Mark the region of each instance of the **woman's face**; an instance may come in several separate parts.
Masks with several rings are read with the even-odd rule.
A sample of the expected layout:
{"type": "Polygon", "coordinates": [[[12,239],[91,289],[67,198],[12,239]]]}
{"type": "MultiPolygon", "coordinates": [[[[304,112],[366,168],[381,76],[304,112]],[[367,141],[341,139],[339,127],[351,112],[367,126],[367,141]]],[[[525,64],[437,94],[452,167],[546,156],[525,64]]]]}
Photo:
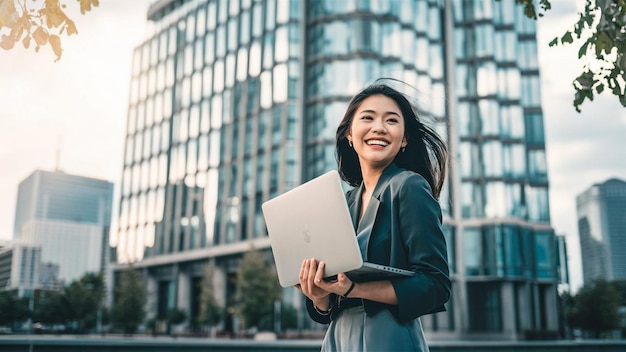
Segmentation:
{"type": "Polygon", "coordinates": [[[394,100],[384,95],[373,95],[363,100],[359,107],[356,110],[346,137],[352,142],[354,149],[358,156],[362,171],[367,168],[378,169],[384,168],[392,162],[402,146],[406,146],[406,142],[404,136],[405,126],[404,119],[399,107],[394,100]]]}

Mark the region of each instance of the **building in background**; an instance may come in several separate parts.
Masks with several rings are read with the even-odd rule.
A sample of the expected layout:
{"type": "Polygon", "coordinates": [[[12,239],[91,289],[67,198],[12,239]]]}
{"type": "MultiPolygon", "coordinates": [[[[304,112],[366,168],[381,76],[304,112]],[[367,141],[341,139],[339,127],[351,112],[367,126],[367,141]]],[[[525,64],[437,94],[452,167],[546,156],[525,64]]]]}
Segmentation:
{"type": "Polygon", "coordinates": [[[13,238],[16,243],[40,246],[41,252],[40,259],[42,263],[50,263],[58,266],[58,279],[67,283],[80,278],[84,273],[106,271],[109,258],[108,242],[110,227],[113,184],[107,181],[68,174],[58,171],[52,172],[37,170],[19,184],[13,238]]]}
{"type": "MultiPolygon", "coordinates": [[[[526,18],[514,1],[412,0],[343,1],[257,0],[228,1],[224,0],[184,1],[162,0],[153,2],[148,12],[152,33],[134,51],[118,227],[113,230],[117,272],[130,263],[143,270],[153,301],[148,302],[149,317],[160,317],[173,306],[188,311],[190,325],[198,315],[197,292],[203,265],[210,261],[216,269],[214,281],[217,302],[231,308],[238,258],[252,244],[258,248],[269,248],[260,205],[265,201],[335,167],[334,150],[335,130],[352,95],[379,76],[399,78],[413,87],[410,91],[422,105],[422,114],[448,141],[452,157],[448,181],[441,198],[453,285],[453,296],[444,312],[421,319],[431,338],[490,338],[508,340],[523,339],[528,331],[557,331],[557,288],[556,239],[549,220],[548,184],[535,22],[526,18]]],[[[301,310],[303,296],[294,288],[286,288],[283,297],[284,303],[301,310]]],[[[303,329],[324,328],[303,318],[303,329]]],[[[222,328],[232,330],[231,309],[222,328]]]]}
{"type": "Polygon", "coordinates": [[[601,183],[595,184],[576,197],[578,222],[578,228],[580,243],[584,285],[596,279],[604,279],[609,280],[626,279],[626,229],[626,181],[617,178],[613,178],[601,183]]]}
{"type": "Polygon", "coordinates": [[[32,291],[40,287],[40,268],[41,248],[37,245],[27,245],[14,242],[0,248],[0,290],[18,290],[18,296],[29,296],[32,291]]]}

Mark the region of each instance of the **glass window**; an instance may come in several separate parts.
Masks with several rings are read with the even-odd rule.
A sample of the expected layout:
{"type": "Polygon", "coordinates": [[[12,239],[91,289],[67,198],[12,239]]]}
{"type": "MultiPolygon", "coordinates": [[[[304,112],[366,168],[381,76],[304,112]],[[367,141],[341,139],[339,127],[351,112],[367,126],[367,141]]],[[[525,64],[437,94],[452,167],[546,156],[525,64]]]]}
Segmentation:
{"type": "Polygon", "coordinates": [[[276,19],[275,15],[276,7],[276,0],[267,0],[265,4],[266,4],[265,21],[265,29],[269,31],[273,30],[276,24],[276,19]]]}
{"type": "Polygon", "coordinates": [[[261,90],[260,88],[261,96],[261,108],[267,108],[271,107],[272,103],[272,77],[270,72],[266,71],[261,74],[260,78],[261,82],[261,90]]]}
{"type": "Polygon", "coordinates": [[[527,186],[526,191],[527,203],[529,218],[532,221],[541,222],[545,222],[549,221],[549,204],[548,191],[547,187],[537,187],[527,186]]]}
{"type": "Polygon", "coordinates": [[[488,99],[482,99],[478,102],[478,106],[480,115],[480,119],[482,123],[482,134],[487,136],[492,135],[497,136],[501,134],[500,121],[498,114],[498,105],[496,100],[488,99]]]}
{"type": "Polygon", "coordinates": [[[287,65],[283,63],[274,67],[273,78],[274,82],[273,83],[273,99],[275,103],[281,103],[287,101],[287,87],[288,83],[287,78],[287,65]]]}
{"type": "Polygon", "coordinates": [[[261,68],[261,44],[257,41],[253,41],[253,42],[250,48],[249,71],[249,75],[252,77],[256,77],[260,74],[261,68]]]}
{"type": "Polygon", "coordinates": [[[277,6],[276,21],[279,25],[280,24],[288,23],[289,19],[291,0],[277,0],[277,6]]]}
{"type": "Polygon", "coordinates": [[[554,236],[551,232],[536,232],[534,237],[535,239],[535,257],[536,273],[538,278],[554,278],[556,274],[555,270],[556,264],[554,256],[554,246],[553,242],[554,236]]]}
{"type": "Polygon", "coordinates": [[[547,164],[546,159],[545,150],[530,150],[528,153],[528,160],[529,164],[528,167],[528,171],[530,178],[531,182],[536,183],[543,183],[548,182],[547,169],[547,164]]]}
{"type": "Polygon", "coordinates": [[[469,227],[464,230],[463,236],[464,256],[466,275],[471,276],[480,275],[482,270],[482,236],[479,228],[469,228],[469,227]]]}
{"type": "Polygon", "coordinates": [[[214,69],[213,81],[214,85],[214,91],[215,93],[219,93],[223,91],[225,82],[225,75],[224,64],[223,60],[219,60],[215,62],[214,69]]]}
{"type": "Polygon", "coordinates": [[[245,47],[241,47],[238,52],[237,57],[237,73],[236,75],[237,81],[245,81],[247,77],[247,72],[248,64],[247,66],[248,53],[246,48],[245,47]]]}
{"type": "Polygon", "coordinates": [[[198,147],[197,140],[193,139],[190,139],[187,145],[188,150],[187,151],[187,167],[186,171],[187,175],[192,175],[196,173],[197,169],[197,163],[198,147]]]}
{"type": "Polygon", "coordinates": [[[218,15],[217,13],[219,23],[225,23],[228,17],[228,0],[215,0],[218,1],[218,9],[217,7],[218,15]]]}
{"type": "Polygon", "coordinates": [[[203,71],[202,84],[203,86],[202,91],[202,95],[205,97],[209,97],[211,96],[213,92],[212,88],[213,84],[213,67],[211,66],[206,66],[203,71]]]}
{"type": "Polygon", "coordinates": [[[219,129],[222,125],[222,97],[218,95],[212,97],[211,104],[211,128],[214,129],[219,129]]]}
{"type": "Polygon", "coordinates": [[[233,53],[229,53],[226,58],[225,63],[226,65],[225,70],[226,68],[225,77],[225,85],[227,88],[231,88],[234,84],[235,80],[235,67],[236,61],[235,54],[233,53]]]}
{"type": "Polygon", "coordinates": [[[469,321],[470,330],[476,332],[497,332],[502,331],[501,302],[499,284],[495,283],[481,282],[467,283],[467,297],[468,301],[469,321]]]}
{"type": "Polygon", "coordinates": [[[288,32],[286,26],[280,26],[276,31],[275,55],[274,56],[276,62],[282,62],[287,61],[289,54],[288,32]]]}
{"type": "Polygon", "coordinates": [[[168,149],[170,142],[170,138],[169,123],[168,121],[164,121],[161,125],[161,150],[163,151],[168,149]]]}
{"type": "Polygon", "coordinates": [[[249,42],[250,38],[250,12],[249,10],[245,10],[241,15],[240,21],[239,38],[239,45],[245,45],[249,42]]]}
{"type": "Polygon", "coordinates": [[[469,182],[462,182],[461,191],[462,210],[462,214],[464,218],[473,218],[480,217],[484,216],[483,195],[483,191],[481,185],[477,183],[469,182]]]}
{"type": "Polygon", "coordinates": [[[187,17],[187,22],[185,28],[186,36],[186,40],[188,43],[193,41],[195,36],[195,18],[193,14],[193,13],[188,16],[187,17]]]}
{"type": "Polygon", "coordinates": [[[274,33],[266,33],[264,37],[263,48],[263,69],[270,69],[274,64],[273,58],[274,54],[274,33]]]}
{"type": "MultiPolygon", "coordinates": [[[[238,38],[239,40],[238,29],[239,26],[238,21],[238,17],[234,17],[229,19],[228,24],[228,51],[235,51],[238,45],[238,38]]],[[[230,3],[235,2],[237,1],[233,1],[230,3]]]]}
{"type": "Polygon", "coordinates": [[[196,103],[196,105],[194,105],[190,108],[189,117],[189,137],[192,138],[196,138],[199,134],[199,115],[200,115],[199,111],[199,107],[196,103]]]}
{"type": "Polygon", "coordinates": [[[228,10],[229,15],[234,16],[238,14],[240,9],[239,6],[239,1],[229,1],[229,12],[228,10]]]}
{"type": "MultiPolygon", "coordinates": [[[[503,168],[502,145],[499,141],[488,141],[483,144],[482,153],[483,151],[484,175],[487,177],[501,177],[503,168]]],[[[487,194],[492,194],[488,192],[487,194]]]]}
{"type": "Polygon", "coordinates": [[[485,208],[485,215],[490,218],[501,218],[506,216],[506,207],[507,205],[506,190],[503,182],[487,182],[485,186],[486,201],[485,208]]]}
{"type": "Polygon", "coordinates": [[[216,56],[217,58],[221,58],[225,55],[226,51],[226,35],[225,26],[223,25],[219,25],[217,29],[215,34],[216,38],[216,56]]]}
{"type": "Polygon", "coordinates": [[[485,96],[492,95],[496,94],[497,90],[497,81],[496,68],[494,62],[482,62],[478,64],[477,71],[477,75],[476,88],[478,96],[485,96]]]}
{"type": "Polygon", "coordinates": [[[212,64],[215,59],[215,39],[214,32],[209,32],[205,37],[205,51],[204,55],[205,63],[208,64],[212,64]]]}
{"type": "Polygon", "coordinates": [[[257,2],[253,4],[252,13],[252,37],[257,38],[262,34],[263,30],[263,12],[262,3],[257,2]]]}

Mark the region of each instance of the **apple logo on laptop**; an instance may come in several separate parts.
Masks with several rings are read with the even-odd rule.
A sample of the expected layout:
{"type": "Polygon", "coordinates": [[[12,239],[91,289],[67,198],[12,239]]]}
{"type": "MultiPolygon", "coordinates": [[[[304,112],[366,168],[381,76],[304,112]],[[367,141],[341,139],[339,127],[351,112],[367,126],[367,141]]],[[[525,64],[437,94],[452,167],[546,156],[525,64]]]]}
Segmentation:
{"type": "Polygon", "coordinates": [[[303,232],[304,240],[307,244],[311,242],[311,237],[310,233],[309,226],[305,224],[303,232]]]}

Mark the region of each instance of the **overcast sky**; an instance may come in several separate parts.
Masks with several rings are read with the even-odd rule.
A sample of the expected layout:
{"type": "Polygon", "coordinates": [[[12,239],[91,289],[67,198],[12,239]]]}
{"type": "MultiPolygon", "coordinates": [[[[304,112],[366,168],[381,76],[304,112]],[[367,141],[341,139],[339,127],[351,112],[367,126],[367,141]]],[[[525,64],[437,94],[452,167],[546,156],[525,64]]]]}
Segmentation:
{"type": "MultiPolygon", "coordinates": [[[[122,160],[132,49],[144,39],[148,0],[109,0],[100,2],[100,6],[84,16],[79,13],[75,2],[68,1],[68,12],[77,24],[78,35],[63,38],[64,57],[57,63],[49,47],[43,47],[39,53],[21,48],[0,52],[0,240],[12,238],[14,214],[18,184],[36,169],[53,170],[56,166],[56,151],[60,150],[59,166],[64,172],[109,180],[115,183],[117,195],[122,168],[122,160]]],[[[577,235],[575,197],[593,184],[615,176],[626,180],[626,112],[613,96],[605,94],[590,104],[586,102],[580,115],[572,107],[573,88],[570,83],[583,66],[576,60],[577,46],[549,48],[547,44],[553,37],[561,34],[573,24],[584,1],[552,0],[553,8],[539,23],[538,40],[549,169],[552,224],[557,233],[567,235],[570,254],[570,269],[572,284],[576,288],[582,283],[577,235]]]]}

